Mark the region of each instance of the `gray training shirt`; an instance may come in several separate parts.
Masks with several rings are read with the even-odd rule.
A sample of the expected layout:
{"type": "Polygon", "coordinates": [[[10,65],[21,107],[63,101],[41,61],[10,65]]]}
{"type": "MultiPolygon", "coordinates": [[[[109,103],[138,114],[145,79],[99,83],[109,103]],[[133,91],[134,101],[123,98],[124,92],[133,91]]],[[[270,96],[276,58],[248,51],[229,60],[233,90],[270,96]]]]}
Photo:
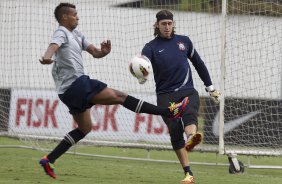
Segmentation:
{"type": "Polygon", "coordinates": [[[63,94],[74,81],[79,77],[84,74],[83,60],[82,55],[82,51],[87,49],[87,47],[91,44],[85,39],[84,35],[77,30],[76,29],[71,32],[63,26],[59,26],[57,30],[55,31],[51,40],[50,44],[56,44],[60,46],[56,52],[54,56],[54,62],[52,70],[52,74],[56,87],[58,94],[63,94]]]}

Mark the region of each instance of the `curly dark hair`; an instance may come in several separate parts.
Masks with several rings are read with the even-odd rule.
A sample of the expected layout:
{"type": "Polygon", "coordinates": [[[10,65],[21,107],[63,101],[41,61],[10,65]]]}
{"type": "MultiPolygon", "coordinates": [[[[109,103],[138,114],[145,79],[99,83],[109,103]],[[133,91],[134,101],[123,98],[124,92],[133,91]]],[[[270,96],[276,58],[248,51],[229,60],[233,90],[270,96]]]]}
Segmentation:
{"type": "MultiPolygon", "coordinates": [[[[156,14],[156,16],[157,20],[154,25],[154,36],[157,37],[160,35],[160,31],[158,27],[157,26],[160,20],[159,21],[159,17],[173,17],[173,14],[168,10],[162,10],[160,11],[156,14]]],[[[175,33],[175,28],[174,26],[171,34],[172,37],[175,33]]]]}
{"type": "Polygon", "coordinates": [[[60,22],[60,20],[63,14],[67,14],[69,10],[69,8],[74,8],[75,10],[76,6],[70,3],[60,3],[55,9],[54,14],[57,21],[60,22]]]}

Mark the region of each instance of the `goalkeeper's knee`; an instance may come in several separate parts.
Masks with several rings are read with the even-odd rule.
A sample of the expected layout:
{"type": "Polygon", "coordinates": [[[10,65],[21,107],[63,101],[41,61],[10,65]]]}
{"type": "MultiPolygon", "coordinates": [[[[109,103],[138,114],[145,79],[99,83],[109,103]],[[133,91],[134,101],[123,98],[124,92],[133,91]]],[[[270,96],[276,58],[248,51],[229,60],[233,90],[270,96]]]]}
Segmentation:
{"type": "Polygon", "coordinates": [[[185,140],[183,139],[181,140],[171,140],[171,145],[172,143],[173,150],[178,150],[182,148],[184,148],[185,144],[185,140]]]}

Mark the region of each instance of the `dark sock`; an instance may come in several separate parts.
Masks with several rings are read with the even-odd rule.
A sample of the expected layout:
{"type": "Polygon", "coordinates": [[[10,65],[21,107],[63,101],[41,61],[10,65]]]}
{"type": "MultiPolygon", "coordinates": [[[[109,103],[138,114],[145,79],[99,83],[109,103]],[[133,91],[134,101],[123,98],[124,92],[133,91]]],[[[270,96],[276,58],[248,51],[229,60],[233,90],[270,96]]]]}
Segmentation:
{"type": "Polygon", "coordinates": [[[186,173],[189,173],[190,176],[193,176],[193,174],[190,168],[190,166],[185,166],[187,167],[183,167],[183,169],[186,176],[186,173]]]}
{"type": "Polygon", "coordinates": [[[60,157],[63,154],[73,145],[85,137],[85,134],[82,132],[77,128],[66,134],[66,136],[64,138],[57,146],[47,157],[51,163],[54,163],[56,159],[60,157]]]}
{"type": "Polygon", "coordinates": [[[154,106],[156,105],[151,104],[139,99],[136,99],[136,98],[129,95],[128,95],[124,103],[123,104],[124,107],[134,112],[139,113],[144,113],[158,115],[162,115],[168,117],[172,116],[168,108],[166,107],[154,106]]]}

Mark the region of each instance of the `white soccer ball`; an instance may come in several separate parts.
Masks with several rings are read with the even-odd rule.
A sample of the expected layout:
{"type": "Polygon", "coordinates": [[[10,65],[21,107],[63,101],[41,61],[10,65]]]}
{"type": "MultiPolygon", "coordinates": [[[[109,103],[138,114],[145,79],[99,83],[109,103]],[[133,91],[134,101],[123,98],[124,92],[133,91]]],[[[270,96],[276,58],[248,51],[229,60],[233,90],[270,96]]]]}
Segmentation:
{"type": "Polygon", "coordinates": [[[129,65],[129,69],[132,75],[137,78],[140,84],[144,84],[147,80],[148,77],[152,70],[152,68],[151,64],[149,60],[146,56],[140,55],[138,56],[134,56],[131,60],[129,65]]]}

